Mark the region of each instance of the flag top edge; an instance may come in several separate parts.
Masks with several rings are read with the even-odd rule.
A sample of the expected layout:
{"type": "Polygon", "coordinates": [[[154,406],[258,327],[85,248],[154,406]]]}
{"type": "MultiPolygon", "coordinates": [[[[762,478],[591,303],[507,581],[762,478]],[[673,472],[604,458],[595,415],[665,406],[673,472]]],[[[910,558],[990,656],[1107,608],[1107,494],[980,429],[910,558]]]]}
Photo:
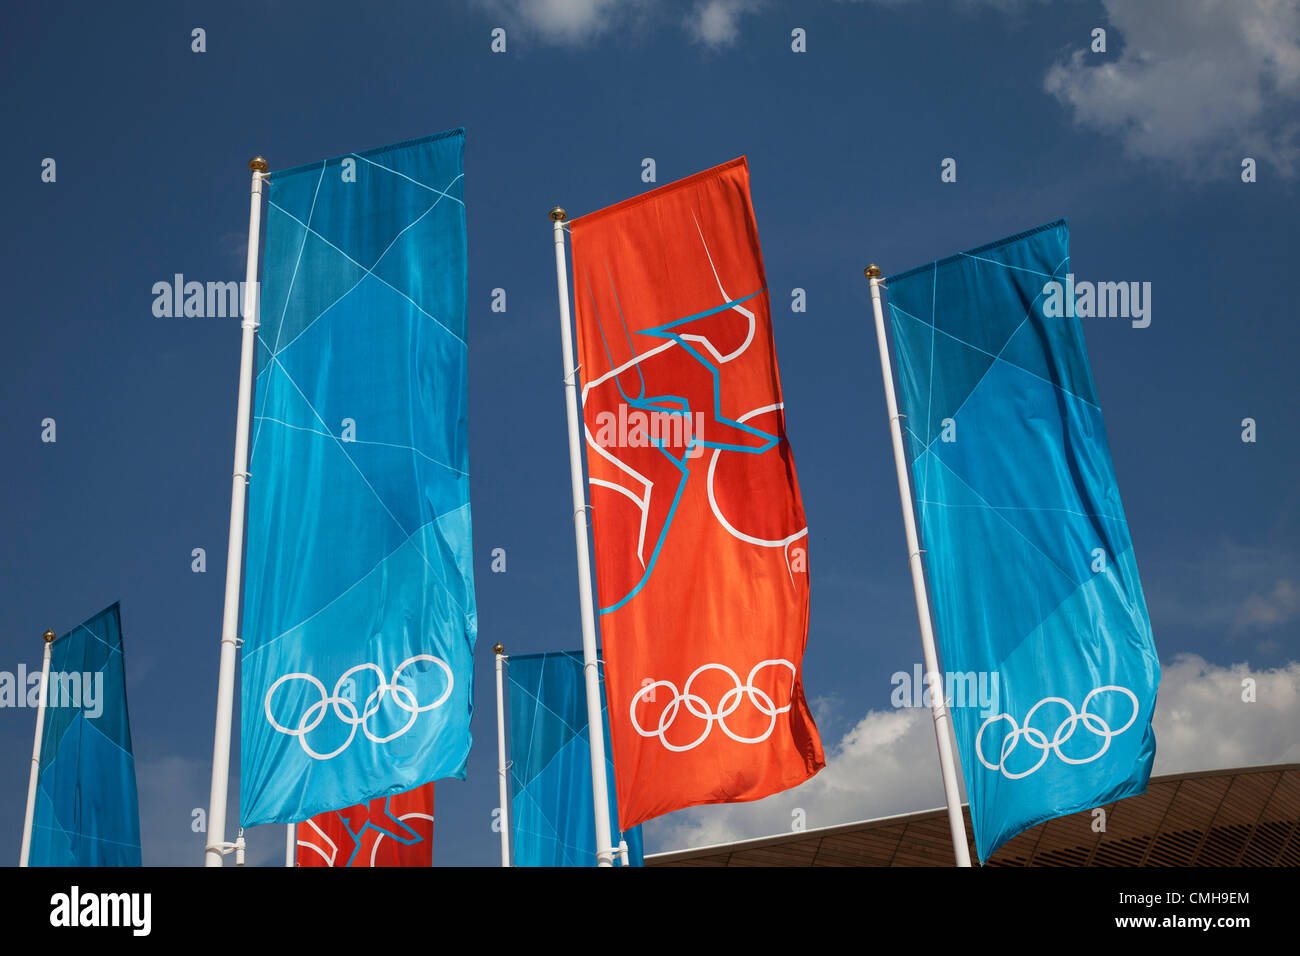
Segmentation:
{"type": "Polygon", "coordinates": [[[1055,220],[979,246],[938,259],[898,273],[891,274],[885,277],[885,283],[913,275],[927,269],[953,261],[963,257],[989,251],[1059,226],[1068,226],[1068,218],[1062,217],[1055,220]]]}
{"type": "Polygon", "coordinates": [[[458,136],[464,139],[466,131],[465,127],[461,126],[425,136],[408,139],[394,143],[358,151],[352,151],[321,160],[316,160],[283,169],[271,171],[265,178],[272,180],[305,171],[318,169],[322,166],[353,156],[368,157],[399,149],[418,145],[446,138],[458,136]]]}
{"type": "Polygon", "coordinates": [[[508,654],[502,655],[508,660],[524,660],[537,659],[550,656],[576,656],[581,658],[584,652],[580,649],[576,650],[567,650],[547,651],[524,654],[508,654]]]}
{"type": "Polygon", "coordinates": [[[739,167],[747,170],[747,155],[742,155],[728,161],[655,188],[647,192],[633,196],[570,220],[570,230],[578,225],[615,212],[624,210],[667,194],[673,191],[716,177],[733,168],[739,167]]]}
{"type": "Polygon", "coordinates": [[[55,640],[51,644],[55,643],[82,627],[86,626],[112,612],[117,611],[120,626],[120,599],[113,602],[89,617],[81,621],[65,632],[56,634],[55,640]]]}

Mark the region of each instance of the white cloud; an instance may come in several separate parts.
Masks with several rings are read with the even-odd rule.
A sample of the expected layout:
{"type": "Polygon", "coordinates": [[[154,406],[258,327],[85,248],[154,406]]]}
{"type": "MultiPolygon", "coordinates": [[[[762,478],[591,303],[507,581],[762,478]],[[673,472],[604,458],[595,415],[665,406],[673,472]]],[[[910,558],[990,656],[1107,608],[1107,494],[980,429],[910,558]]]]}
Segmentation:
{"type": "Polygon", "coordinates": [[[707,47],[718,49],[734,45],[740,37],[740,21],[745,15],[755,13],[766,4],[766,0],[694,0],[685,16],[670,11],[679,4],[670,4],[663,0],[477,0],[478,5],[508,30],[555,45],[579,46],[621,31],[632,37],[647,28],[657,26],[670,17],[681,17],[680,22],[691,40],[707,47]]]}
{"type": "MultiPolygon", "coordinates": [[[[943,799],[932,723],[927,709],[870,711],[827,752],[827,766],[815,777],[799,787],[756,802],[690,808],[646,823],[647,846],[654,852],[709,845],[790,832],[794,809],[804,810],[807,828],[830,826],[942,806],[943,799]]],[[[1154,775],[1300,761],[1300,660],[1272,670],[1253,671],[1244,663],[1223,668],[1194,655],[1180,655],[1164,666],[1154,722],[1157,744],[1154,775]],[[1256,702],[1242,702],[1242,680],[1249,677],[1255,680],[1256,702]]]]}
{"type": "Polygon", "coordinates": [[[1244,156],[1268,162],[1284,176],[1292,175],[1300,155],[1300,122],[1295,118],[1300,92],[1300,6],[1291,0],[1104,0],[1114,49],[1117,33],[1124,46],[1118,58],[1108,59],[1081,50],[1052,66],[1045,77],[1045,89],[1072,109],[1076,123],[1120,137],[1130,155],[1172,164],[1199,179],[1226,164],[1235,171],[1244,156]]]}
{"type": "Polygon", "coordinates": [[[1197,655],[1180,655],[1164,666],[1154,722],[1157,742],[1155,773],[1161,774],[1291,762],[1300,762],[1300,662],[1294,661],[1272,670],[1253,670],[1243,663],[1226,667],[1210,664],[1197,655]],[[1243,679],[1255,680],[1255,703],[1243,702],[1243,679]]]}
{"type": "MultiPolygon", "coordinates": [[[[1226,538],[1162,558],[1170,573],[1149,582],[1147,597],[1158,644],[1162,634],[1192,631],[1209,631],[1225,635],[1229,642],[1252,642],[1255,653],[1275,654],[1283,642],[1294,638],[1294,623],[1300,619],[1300,559],[1289,545],[1261,544],[1244,545],[1226,538]]],[[[1283,539],[1281,530],[1268,536],[1283,539]]]]}
{"type": "Polygon", "coordinates": [[[699,0],[686,19],[687,32],[693,40],[709,47],[718,48],[733,45],[739,38],[739,20],[745,14],[755,12],[762,4],[761,0],[699,0]]]}
{"type": "Polygon", "coordinates": [[[634,20],[653,4],[656,0],[477,0],[491,14],[502,18],[501,27],[539,36],[545,41],[559,44],[580,45],[634,20]]]}
{"type": "Polygon", "coordinates": [[[870,711],[828,751],[826,768],[803,785],[754,803],[703,806],[681,811],[645,824],[646,841],[654,851],[711,845],[790,831],[795,809],[803,809],[807,828],[824,827],[918,809],[929,809],[942,803],[943,795],[935,752],[935,738],[928,710],[914,709],[870,711]]]}
{"type": "Polygon", "coordinates": [[[1233,625],[1234,631],[1262,630],[1289,623],[1300,617],[1300,590],[1290,580],[1280,579],[1271,588],[1261,592],[1252,593],[1243,604],[1233,625]]]}

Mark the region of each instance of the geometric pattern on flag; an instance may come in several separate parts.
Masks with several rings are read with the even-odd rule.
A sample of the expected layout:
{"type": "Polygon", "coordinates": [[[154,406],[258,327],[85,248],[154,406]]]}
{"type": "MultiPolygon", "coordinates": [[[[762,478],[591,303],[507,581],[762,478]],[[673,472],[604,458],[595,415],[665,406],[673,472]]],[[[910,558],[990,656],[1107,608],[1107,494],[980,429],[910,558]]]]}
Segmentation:
{"type": "Polygon", "coordinates": [[[1079,317],[1049,315],[1043,304],[1049,295],[1068,296],[1068,225],[1062,220],[889,278],[887,287],[899,386],[942,663],[947,672],[998,677],[996,707],[954,706],[952,711],[980,858],[985,860],[1001,843],[1035,823],[1143,791],[1155,752],[1150,724],[1160,672],[1129,530],[1123,510],[1079,317]]]}
{"type": "MultiPolygon", "coordinates": [[[[509,690],[513,852],[515,866],[596,866],[596,854],[590,755],[582,652],[573,651],[510,656],[508,671],[509,690]]],[[[612,786],[613,770],[605,695],[600,693],[605,736],[606,772],[609,788],[611,830],[614,845],[626,840],[629,848],[629,865],[642,866],[643,846],[640,826],[620,834],[617,808],[612,786]]]]}
{"type": "Polygon", "coordinates": [[[141,848],[137,786],[126,693],[120,607],[116,602],[51,643],[50,658],[29,859],[30,866],[97,867],[141,866],[141,848]]]}
{"type": "Polygon", "coordinates": [[[250,486],[248,582],[245,591],[243,665],[244,789],[241,804],[245,824],[301,820],[334,807],[406,791],[433,779],[464,774],[477,617],[473,590],[466,430],[465,229],[461,129],[276,173],[270,177],[250,486]]]}

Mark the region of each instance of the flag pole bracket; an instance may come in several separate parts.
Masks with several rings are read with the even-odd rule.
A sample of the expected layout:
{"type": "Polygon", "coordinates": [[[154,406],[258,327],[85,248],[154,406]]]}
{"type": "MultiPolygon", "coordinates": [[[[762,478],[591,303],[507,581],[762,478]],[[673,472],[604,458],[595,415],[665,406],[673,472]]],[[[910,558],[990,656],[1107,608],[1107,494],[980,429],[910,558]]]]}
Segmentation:
{"type": "Polygon", "coordinates": [[[218,843],[205,845],[205,852],[217,852],[224,856],[234,853],[237,866],[245,865],[246,844],[241,827],[240,834],[235,841],[218,843]]]}
{"type": "Polygon", "coordinates": [[[597,853],[598,859],[608,857],[611,862],[615,859],[618,859],[622,867],[630,867],[629,850],[626,840],[620,839],[619,845],[610,847],[603,853],[597,853]]]}

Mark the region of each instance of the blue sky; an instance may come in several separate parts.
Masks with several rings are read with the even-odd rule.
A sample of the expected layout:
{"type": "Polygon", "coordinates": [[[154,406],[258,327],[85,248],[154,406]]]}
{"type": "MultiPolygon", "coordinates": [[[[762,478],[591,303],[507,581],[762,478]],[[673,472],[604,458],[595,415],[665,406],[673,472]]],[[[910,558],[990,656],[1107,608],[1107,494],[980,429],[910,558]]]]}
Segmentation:
{"type": "MultiPolygon", "coordinates": [[[[43,629],[65,630],[120,598],[147,864],[197,864],[203,849],[189,814],[207,805],[238,366],[238,319],[153,317],[151,286],[178,273],[203,282],[243,278],[249,156],[261,152],[275,169],[465,125],[470,264],[471,475],[480,630],[470,780],[439,786],[436,860],[448,864],[494,864],[496,788],[491,644],[521,653],[580,645],[549,208],[561,202],[574,217],[642,191],[642,159],[655,158],[659,185],[745,153],[773,305],[787,419],[812,539],[812,616],[804,679],[831,759],[822,783],[763,805],[679,814],[647,831],[647,851],[786,828],[794,805],[817,827],[942,803],[927,721],[889,708],[890,676],[920,659],[880,376],[862,268],[870,260],[892,273],[1064,216],[1072,224],[1072,264],[1079,279],[1151,282],[1151,327],[1086,319],[1087,345],[1163,664],[1157,772],[1298,760],[1300,561],[1294,275],[1300,82],[1300,15],[1294,4],[966,0],[758,3],[737,0],[336,4],[270,3],[145,3],[113,8],[54,3],[14,8],[3,38],[6,345],[0,358],[4,460],[1,670],[38,666],[43,629]],[[1241,677],[1259,680],[1258,705],[1241,706],[1241,677]],[[1107,53],[1087,53],[1093,27],[1107,29],[1107,53]],[[794,287],[807,290],[807,312],[782,307],[794,287]],[[507,53],[490,52],[492,28],[507,29],[507,53]],[[1241,182],[1242,157],[1257,159],[1257,183],[1241,182]],[[939,181],[944,157],[957,159],[957,183],[939,181]],[[193,548],[206,548],[208,573],[191,573],[193,548]],[[494,287],[507,289],[507,313],[489,310],[494,287]],[[488,570],[496,547],[507,549],[507,573],[488,570]],[[41,442],[42,419],[56,419],[57,442],[41,442]],[[807,53],[791,52],[793,28],[806,30],[807,53]],[[1245,417],[1257,420],[1257,442],[1240,440],[1245,417]],[[193,28],[206,30],[206,53],[191,52],[193,28]],[[43,158],[56,160],[57,181],[41,182],[43,158]]],[[[17,854],[34,713],[0,710],[0,761],[12,771],[0,798],[5,843],[17,854]]],[[[251,861],[281,859],[282,831],[250,833],[251,861]]]]}

